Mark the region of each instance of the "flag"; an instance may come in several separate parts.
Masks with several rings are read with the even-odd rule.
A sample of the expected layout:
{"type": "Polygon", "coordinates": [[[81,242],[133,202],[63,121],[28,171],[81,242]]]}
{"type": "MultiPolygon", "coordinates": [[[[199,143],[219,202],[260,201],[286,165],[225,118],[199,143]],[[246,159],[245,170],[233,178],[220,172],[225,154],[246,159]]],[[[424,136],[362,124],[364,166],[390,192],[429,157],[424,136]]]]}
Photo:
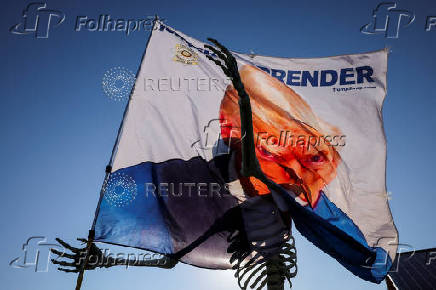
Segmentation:
{"type": "Polygon", "coordinates": [[[386,280],[388,286],[388,290],[395,289],[432,289],[436,283],[436,248],[430,248],[428,249],[423,249],[414,251],[398,252],[393,262],[393,264],[386,280]]]}
{"type": "Polygon", "coordinates": [[[366,53],[316,58],[284,58],[234,53],[244,87],[251,100],[256,155],[262,170],[269,179],[280,185],[281,200],[271,200],[269,188],[255,178],[241,176],[241,134],[237,92],[218,66],[205,56],[217,56],[202,43],[156,20],[130,97],[112,158],[111,170],[98,210],[95,226],[95,241],[139,248],[170,255],[177,254],[182,262],[210,269],[230,269],[228,232],[243,227],[249,237],[273,238],[282,234],[291,218],[301,234],[356,275],[366,280],[378,283],[384,279],[395,255],[398,236],[388,204],[385,183],[386,143],[382,119],[382,107],[386,92],[387,50],[366,53]],[[281,212],[281,224],[275,222],[273,227],[258,216],[281,212]],[[250,205],[259,200],[266,201],[257,214],[250,213],[250,205]]]}

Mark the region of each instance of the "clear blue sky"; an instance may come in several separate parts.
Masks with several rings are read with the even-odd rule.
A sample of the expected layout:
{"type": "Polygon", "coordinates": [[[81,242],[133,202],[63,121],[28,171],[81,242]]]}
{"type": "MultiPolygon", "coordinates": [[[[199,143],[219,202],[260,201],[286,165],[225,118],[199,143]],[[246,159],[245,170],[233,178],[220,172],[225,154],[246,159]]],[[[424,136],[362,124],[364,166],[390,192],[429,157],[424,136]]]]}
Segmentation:
{"type": "MultiPolygon", "coordinates": [[[[48,8],[65,12],[65,23],[52,29],[48,39],[36,39],[31,36],[15,35],[8,32],[11,26],[21,21],[21,12],[30,1],[2,1],[0,24],[1,85],[0,128],[2,135],[0,146],[1,209],[0,213],[2,238],[0,256],[0,278],[3,289],[14,290],[41,289],[48,290],[73,289],[76,276],[57,272],[52,265],[47,273],[35,273],[30,269],[16,269],[8,266],[9,261],[21,255],[21,246],[29,236],[44,235],[51,241],[58,236],[72,242],[76,237],[86,237],[98,199],[98,194],[125,104],[113,101],[104,95],[101,86],[102,75],[111,67],[122,66],[136,72],[148,37],[147,32],[135,32],[128,36],[120,32],[74,32],[76,16],[96,17],[101,14],[109,14],[114,18],[142,18],[156,13],[167,19],[169,25],[195,38],[204,40],[209,36],[215,37],[234,50],[283,57],[314,57],[363,52],[389,47],[392,51],[389,57],[388,90],[383,112],[388,143],[387,186],[392,195],[391,208],[400,236],[400,242],[409,244],[418,249],[436,246],[436,220],[434,216],[436,193],[434,188],[436,156],[433,151],[436,139],[436,86],[436,27],[430,32],[425,31],[426,16],[436,15],[436,3],[432,1],[398,1],[398,8],[415,12],[416,18],[413,24],[401,30],[399,39],[387,39],[382,35],[367,35],[360,33],[360,27],[369,22],[378,1],[211,1],[49,1],[48,8]]],[[[178,289],[195,290],[238,289],[231,271],[204,270],[185,265],[179,265],[172,271],[146,268],[102,270],[87,272],[83,289],[178,289]]],[[[377,285],[362,281],[346,271],[336,262],[296,233],[299,271],[293,289],[383,289],[386,285],[377,285]]]]}

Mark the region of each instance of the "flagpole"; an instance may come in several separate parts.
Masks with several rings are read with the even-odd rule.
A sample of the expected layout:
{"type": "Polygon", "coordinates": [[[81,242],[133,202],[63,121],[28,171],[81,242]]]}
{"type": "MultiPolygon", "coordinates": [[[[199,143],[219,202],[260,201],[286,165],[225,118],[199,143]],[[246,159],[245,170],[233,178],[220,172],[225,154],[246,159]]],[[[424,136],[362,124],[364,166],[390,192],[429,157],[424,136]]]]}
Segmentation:
{"type": "Polygon", "coordinates": [[[106,168],[105,172],[105,176],[103,184],[101,188],[99,199],[94,218],[91,228],[88,233],[87,245],[86,247],[85,256],[85,260],[80,269],[78,277],[76,282],[76,286],[75,290],[80,290],[83,281],[84,273],[90,257],[90,250],[95,237],[95,226],[98,215],[100,208],[101,201],[103,197],[107,182],[109,179],[112,168],[109,164],[106,168]]]}
{"type": "MultiPolygon", "coordinates": [[[[90,258],[90,250],[95,238],[95,227],[98,216],[100,210],[100,206],[105,190],[106,186],[111,174],[112,170],[113,159],[118,145],[123,125],[134,90],[134,86],[130,94],[129,99],[124,111],[122,120],[119,127],[115,143],[113,147],[109,163],[106,167],[105,172],[105,176],[103,184],[101,188],[100,193],[99,199],[91,228],[88,233],[87,245],[85,252],[85,260],[81,267],[77,278],[75,290],[80,290],[83,281],[84,275],[85,270],[90,258]]],[[[146,47],[142,56],[141,63],[142,63],[145,57],[148,45],[150,41],[156,23],[159,19],[157,13],[153,21],[152,30],[149,37],[147,42],[146,47]]],[[[136,73],[135,81],[138,78],[141,66],[136,73]]]]}

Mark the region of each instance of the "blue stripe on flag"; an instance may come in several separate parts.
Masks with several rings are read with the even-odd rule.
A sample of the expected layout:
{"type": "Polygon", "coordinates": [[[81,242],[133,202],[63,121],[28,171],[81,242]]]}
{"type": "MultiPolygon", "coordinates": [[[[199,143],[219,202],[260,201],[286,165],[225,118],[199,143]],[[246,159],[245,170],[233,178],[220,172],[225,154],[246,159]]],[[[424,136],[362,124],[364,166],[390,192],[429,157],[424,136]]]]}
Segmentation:
{"type": "Polygon", "coordinates": [[[95,229],[96,236],[95,240],[141,248],[166,254],[173,253],[173,248],[168,228],[163,215],[163,197],[151,194],[147,196],[143,193],[145,184],[153,182],[152,177],[152,163],[142,163],[142,164],[118,170],[111,174],[105,194],[100,206],[100,210],[95,229]]]}

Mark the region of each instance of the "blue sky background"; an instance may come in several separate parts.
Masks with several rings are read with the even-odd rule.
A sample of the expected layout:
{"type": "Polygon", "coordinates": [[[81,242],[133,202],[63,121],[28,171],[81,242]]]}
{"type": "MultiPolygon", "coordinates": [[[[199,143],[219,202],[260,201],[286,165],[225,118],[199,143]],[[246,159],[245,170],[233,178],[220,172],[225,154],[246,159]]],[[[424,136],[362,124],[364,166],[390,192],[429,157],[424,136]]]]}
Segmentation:
{"type": "MultiPolygon", "coordinates": [[[[360,27],[369,22],[378,1],[222,1],[215,2],[197,1],[48,1],[48,8],[63,11],[66,15],[65,23],[52,29],[48,39],[36,39],[31,35],[16,35],[9,33],[9,27],[21,21],[21,12],[30,1],[2,1],[0,22],[1,54],[0,79],[0,130],[2,134],[0,145],[1,231],[0,272],[1,288],[11,290],[42,289],[46,290],[73,289],[76,275],[60,273],[51,265],[47,273],[36,273],[29,269],[10,268],[8,264],[12,259],[22,255],[21,247],[28,237],[38,235],[46,236],[51,243],[58,236],[72,242],[77,237],[85,237],[92,221],[104,173],[122,116],[125,103],[112,101],[102,91],[101,82],[104,73],[117,65],[137,72],[149,32],[135,32],[128,36],[121,32],[74,32],[76,17],[81,15],[96,18],[101,14],[109,14],[114,18],[142,18],[158,13],[171,26],[202,41],[211,35],[234,50],[281,57],[314,57],[363,52],[389,47],[388,92],[384,106],[385,127],[388,143],[387,182],[388,191],[392,192],[391,208],[401,241],[418,249],[436,246],[434,208],[436,193],[434,188],[436,156],[434,152],[436,120],[435,114],[436,100],[436,27],[430,32],[425,31],[426,16],[436,15],[436,3],[432,1],[398,1],[398,8],[415,12],[416,18],[413,24],[400,30],[399,39],[386,39],[383,34],[367,35],[360,33],[360,27]]],[[[238,289],[232,272],[205,270],[179,264],[174,270],[139,268],[110,268],[86,273],[83,289],[182,289],[193,290],[238,289]]],[[[358,279],[344,269],[334,260],[295,233],[298,251],[298,275],[293,281],[295,289],[383,289],[385,284],[376,285],[358,279]]]]}

